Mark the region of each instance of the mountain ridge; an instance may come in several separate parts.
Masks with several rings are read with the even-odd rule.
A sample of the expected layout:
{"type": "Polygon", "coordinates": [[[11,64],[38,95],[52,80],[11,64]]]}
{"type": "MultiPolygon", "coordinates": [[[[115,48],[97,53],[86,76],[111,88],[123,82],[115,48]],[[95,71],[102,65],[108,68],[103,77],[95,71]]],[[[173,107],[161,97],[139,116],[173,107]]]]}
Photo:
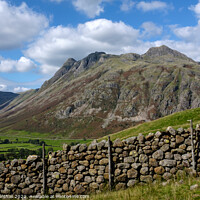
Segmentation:
{"type": "MultiPolygon", "coordinates": [[[[146,121],[150,121],[169,114],[179,111],[200,106],[199,90],[200,76],[200,65],[179,52],[170,51],[170,61],[173,57],[174,62],[168,62],[167,56],[169,49],[164,47],[160,54],[160,63],[159,56],[149,58],[149,53],[141,55],[132,53],[119,55],[112,55],[101,52],[97,52],[90,54],[81,60],[68,59],[52,78],[43,84],[43,86],[37,91],[33,90],[23,96],[18,97],[7,107],[0,111],[0,127],[10,126],[15,129],[44,132],[50,131],[53,134],[60,133],[70,138],[95,137],[100,137],[146,121]]],[[[156,54],[161,51],[158,46],[157,51],[153,50],[156,54]]]]}

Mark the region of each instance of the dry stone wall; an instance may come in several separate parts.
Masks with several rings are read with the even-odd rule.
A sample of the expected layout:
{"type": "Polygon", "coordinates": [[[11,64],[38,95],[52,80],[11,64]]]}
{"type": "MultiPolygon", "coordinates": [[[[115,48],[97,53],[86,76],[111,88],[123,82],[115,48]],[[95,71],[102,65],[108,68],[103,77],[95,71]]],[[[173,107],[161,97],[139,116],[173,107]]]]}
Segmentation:
{"type": "MultiPolygon", "coordinates": [[[[168,180],[180,175],[194,173],[191,169],[192,167],[192,151],[190,131],[179,128],[178,130],[168,127],[167,131],[152,133],[146,136],[139,134],[138,137],[133,137],[123,140],[117,139],[112,144],[112,178],[113,188],[117,190],[132,186],[139,182],[147,183],[159,180],[168,180]]],[[[75,146],[63,145],[63,150],[49,153],[46,163],[46,186],[48,195],[62,194],[66,195],[81,194],[86,194],[97,191],[102,190],[107,187],[109,177],[108,158],[108,141],[104,140],[98,143],[94,141],[88,146],[85,144],[79,144],[75,146]]],[[[0,163],[0,194],[7,195],[11,194],[18,195],[39,195],[43,194],[43,175],[42,171],[43,167],[42,159],[37,156],[29,156],[27,160],[17,159],[0,163]]],[[[199,139],[200,129],[197,127],[193,137],[195,150],[195,158],[197,175],[199,175],[200,166],[199,151],[199,139]]]]}

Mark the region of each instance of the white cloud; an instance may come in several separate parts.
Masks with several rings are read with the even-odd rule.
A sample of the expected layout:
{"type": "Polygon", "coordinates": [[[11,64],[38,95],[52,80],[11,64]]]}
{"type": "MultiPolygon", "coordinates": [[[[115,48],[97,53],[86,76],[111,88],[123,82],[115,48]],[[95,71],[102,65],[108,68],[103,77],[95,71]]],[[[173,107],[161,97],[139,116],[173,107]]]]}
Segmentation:
{"type": "Polygon", "coordinates": [[[129,26],[122,22],[113,22],[109,20],[105,19],[100,19],[96,20],[90,21],[83,24],[79,24],[76,28],[65,27],[61,26],[53,27],[43,34],[41,38],[36,41],[35,43],[31,44],[24,54],[42,64],[41,71],[44,73],[49,73],[57,70],[59,66],[61,66],[67,58],[72,57],[76,59],[82,58],[92,52],[97,51],[105,51],[108,53],[116,53],[116,54],[124,52],[131,45],[137,46],[138,42],[139,35],[139,31],[129,26]]]}
{"type": "Polygon", "coordinates": [[[136,7],[141,10],[145,12],[156,10],[162,11],[169,8],[169,7],[165,2],[159,1],[154,1],[148,2],[142,1],[138,3],[136,7]]]}
{"type": "Polygon", "coordinates": [[[35,36],[42,30],[46,27],[48,26],[48,20],[44,15],[40,14],[37,13],[33,11],[24,3],[23,3],[18,7],[10,5],[9,3],[3,0],[0,0],[0,28],[1,26],[0,33],[0,48],[1,50],[10,49],[16,48],[21,46],[24,42],[28,42],[32,40],[34,36],[35,36]]]}
{"type": "Polygon", "coordinates": [[[189,42],[200,45],[200,39],[199,35],[200,31],[200,20],[199,20],[197,25],[195,26],[178,27],[176,26],[172,27],[172,31],[173,31],[175,35],[187,42],[189,42]]]}
{"type": "Polygon", "coordinates": [[[36,64],[31,60],[25,57],[22,57],[18,60],[8,60],[4,59],[0,60],[0,72],[25,72],[30,70],[36,67],[36,64]]]}
{"type": "Polygon", "coordinates": [[[32,88],[19,87],[16,87],[12,90],[16,93],[23,92],[30,90],[32,88]]]}
{"type": "Polygon", "coordinates": [[[72,2],[74,6],[77,9],[75,10],[81,11],[87,15],[88,17],[93,18],[96,16],[99,16],[101,12],[104,12],[104,7],[102,6],[102,2],[106,1],[104,0],[73,0],[72,2]]]}
{"type": "Polygon", "coordinates": [[[188,8],[193,11],[197,16],[199,19],[200,17],[200,0],[199,1],[196,5],[193,5],[188,8]]]}
{"type": "Polygon", "coordinates": [[[129,11],[135,4],[136,3],[131,0],[122,0],[122,5],[121,3],[120,9],[123,11],[129,11]]]}
{"type": "Polygon", "coordinates": [[[148,38],[160,35],[162,34],[163,28],[154,24],[153,22],[144,22],[141,26],[142,29],[143,27],[144,31],[142,33],[142,37],[147,38],[148,38]]]}
{"type": "Polygon", "coordinates": [[[0,84],[0,91],[6,91],[7,89],[7,85],[3,84],[0,84]]]}

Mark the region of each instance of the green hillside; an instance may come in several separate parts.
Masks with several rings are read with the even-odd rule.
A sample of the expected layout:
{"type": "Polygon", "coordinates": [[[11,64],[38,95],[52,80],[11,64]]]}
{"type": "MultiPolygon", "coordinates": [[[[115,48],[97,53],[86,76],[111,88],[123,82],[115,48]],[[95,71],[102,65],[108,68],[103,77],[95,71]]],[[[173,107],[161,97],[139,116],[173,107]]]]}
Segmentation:
{"type": "MultiPolygon", "coordinates": [[[[175,113],[167,116],[150,122],[146,122],[142,124],[124,130],[110,135],[112,141],[118,138],[124,139],[129,137],[136,136],[140,133],[142,133],[145,135],[151,132],[155,133],[156,131],[160,131],[167,130],[165,129],[169,126],[171,126],[176,129],[181,127],[185,128],[189,128],[190,126],[189,122],[187,120],[193,119],[193,125],[196,126],[196,124],[200,123],[200,108],[195,108],[197,109],[191,109],[180,112],[175,113]]],[[[99,140],[106,139],[107,139],[107,136],[104,137],[99,140]]]]}

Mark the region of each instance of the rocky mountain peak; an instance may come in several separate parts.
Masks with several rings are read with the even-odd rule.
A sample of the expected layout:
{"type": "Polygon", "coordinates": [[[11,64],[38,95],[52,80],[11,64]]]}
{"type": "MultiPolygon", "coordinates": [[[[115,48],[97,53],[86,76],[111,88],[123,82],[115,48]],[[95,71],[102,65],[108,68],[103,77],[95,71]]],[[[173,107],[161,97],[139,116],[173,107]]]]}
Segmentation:
{"type": "Polygon", "coordinates": [[[179,52],[168,47],[164,45],[163,45],[159,47],[153,47],[148,50],[144,55],[143,53],[143,56],[153,58],[163,56],[167,56],[180,59],[191,61],[193,61],[193,60],[189,58],[185,55],[179,52]]]}

